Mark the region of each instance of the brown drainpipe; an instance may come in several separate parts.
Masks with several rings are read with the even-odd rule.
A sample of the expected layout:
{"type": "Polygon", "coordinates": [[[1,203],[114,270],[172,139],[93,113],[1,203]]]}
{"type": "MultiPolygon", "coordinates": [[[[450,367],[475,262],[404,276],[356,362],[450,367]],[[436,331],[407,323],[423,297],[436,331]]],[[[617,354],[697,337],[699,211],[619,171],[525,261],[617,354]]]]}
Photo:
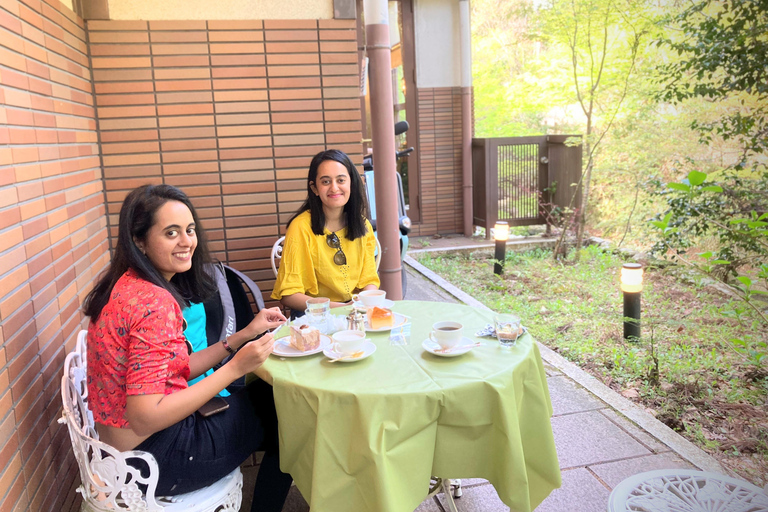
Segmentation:
{"type": "Polygon", "coordinates": [[[471,39],[470,6],[469,0],[459,0],[460,20],[461,70],[461,114],[462,124],[461,129],[463,202],[463,224],[465,237],[471,237],[474,231],[473,214],[473,190],[472,167],[472,80],[471,57],[471,39]]]}
{"type": "Polygon", "coordinates": [[[398,196],[396,176],[396,149],[394,131],[394,110],[391,77],[391,49],[389,35],[388,4],[387,0],[364,0],[364,6],[366,30],[366,48],[369,59],[369,71],[371,103],[372,138],[374,151],[374,175],[378,240],[382,248],[382,255],[379,271],[381,282],[381,288],[387,291],[387,297],[393,300],[402,300],[402,295],[398,203],[398,196]]]}

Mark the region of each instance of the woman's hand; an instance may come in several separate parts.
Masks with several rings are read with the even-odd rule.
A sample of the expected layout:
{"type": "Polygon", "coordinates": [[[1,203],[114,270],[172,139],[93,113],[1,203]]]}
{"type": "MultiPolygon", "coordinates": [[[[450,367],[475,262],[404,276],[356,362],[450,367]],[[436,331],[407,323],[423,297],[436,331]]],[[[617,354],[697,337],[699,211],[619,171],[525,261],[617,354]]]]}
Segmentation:
{"type": "Polygon", "coordinates": [[[262,309],[248,325],[239,332],[245,335],[245,342],[254,338],[260,334],[270,329],[273,329],[287,322],[286,318],[278,307],[262,309]]]}
{"type": "Polygon", "coordinates": [[[254,371],[261,366],[272,352],[274,347],[274,339],[272,334],[269,333],[256,340],[250,342],[245,345],[234,355],[232,359],[227,365],[233,365],[237,374],[241,376],[254,371]]]}

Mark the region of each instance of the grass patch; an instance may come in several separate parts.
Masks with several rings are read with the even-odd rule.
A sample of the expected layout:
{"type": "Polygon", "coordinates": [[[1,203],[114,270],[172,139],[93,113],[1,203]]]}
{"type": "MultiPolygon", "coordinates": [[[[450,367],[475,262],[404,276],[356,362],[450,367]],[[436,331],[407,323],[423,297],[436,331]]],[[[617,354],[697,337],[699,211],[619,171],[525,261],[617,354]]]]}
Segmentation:
{"type": "Polygon", "coordinates": [[[755,343],[768,342],[768,333],[757,331],[748,311],[737,317],[720,314],[738,307],[730,299],[698,282],[681,280],[673,269],[646,268],[642,301],[642,341],[628,344],[623,338],[623,304],[619,284],[619,272],[623,260],[596,247],[583,248],[579,264],[555,262],[549,249],[507,254],[504,275],[500,277],[492,274],[493,260],[485,256],[450,254],[418,254],[418,261],[495,311],[515,311],[538,340],[588,371],[607,385],[652,411],[658,418],[747,479],[763,487],[768,481],[768,373],[765,365],[735,350],[729,340],[735,338],[750,339],[755,343]]]}

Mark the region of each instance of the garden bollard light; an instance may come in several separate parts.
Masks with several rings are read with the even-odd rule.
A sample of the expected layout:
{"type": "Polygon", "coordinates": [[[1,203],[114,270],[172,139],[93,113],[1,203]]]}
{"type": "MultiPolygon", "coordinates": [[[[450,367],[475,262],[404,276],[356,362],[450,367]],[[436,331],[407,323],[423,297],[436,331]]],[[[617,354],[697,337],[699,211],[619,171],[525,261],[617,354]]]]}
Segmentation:
{"type": "Polygon", "coordinates": [[[506,243],[509,237],[509,226],[507,222],[499,221],[495,224],[494,230],[495,248],[495,255],[494,274],[501,275],[503,271],[503,263],[505,259],[506,247],[506,243]]]}
{"type": "Polygon", "coordinates": [[[641,334],[641,327],[640,323],[641,313],[641,299],[643,272],[642,265],[637,263],[626,263],[622,265],[621,274],[621,288],[623,293],[624,307],[624,339],[631,341],[639,341],[641,334]]]}

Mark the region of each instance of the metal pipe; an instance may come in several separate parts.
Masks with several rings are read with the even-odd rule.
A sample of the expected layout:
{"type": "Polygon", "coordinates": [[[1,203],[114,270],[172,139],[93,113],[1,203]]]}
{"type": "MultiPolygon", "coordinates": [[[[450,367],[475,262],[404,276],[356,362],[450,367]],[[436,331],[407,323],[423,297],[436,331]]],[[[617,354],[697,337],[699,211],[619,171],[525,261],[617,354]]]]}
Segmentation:
{"type": "Polygon", "coordinates": [[[461,116],[462,124],[461,129],[463,203],[463,224],[465,237],[471,237],[474,231],[473,218],[473,191],[472,168],[472,94],[471,37],[470,7],[469,0],[459,0],[460,20],[461,72],[461,116]]]}
{"type": "Polygon", "coordinates": [[[396,172],[393,93],[391,78],[391,49],[389,34],[388,0],[364,0],[364,9],[366,29],[366,48],[369,59],[369,76],[372,135],[374,154],[374,174],[377,228],[378,237],[382,250],[382,256],[379,271],[381,282],[381,288],[387,291],[388,298],[395,300],[402,299],[400,244],[398,210],[398,194],[396,172]]]}
{"type": "Polygon", "coordinates": [[[495,240],[495,253],[494,257],[495,261],[494,266],[494,273],[500,276],[503,272],[503,264],[505,260],[506,245],[506,241],[502,240],[495,240]]]}

